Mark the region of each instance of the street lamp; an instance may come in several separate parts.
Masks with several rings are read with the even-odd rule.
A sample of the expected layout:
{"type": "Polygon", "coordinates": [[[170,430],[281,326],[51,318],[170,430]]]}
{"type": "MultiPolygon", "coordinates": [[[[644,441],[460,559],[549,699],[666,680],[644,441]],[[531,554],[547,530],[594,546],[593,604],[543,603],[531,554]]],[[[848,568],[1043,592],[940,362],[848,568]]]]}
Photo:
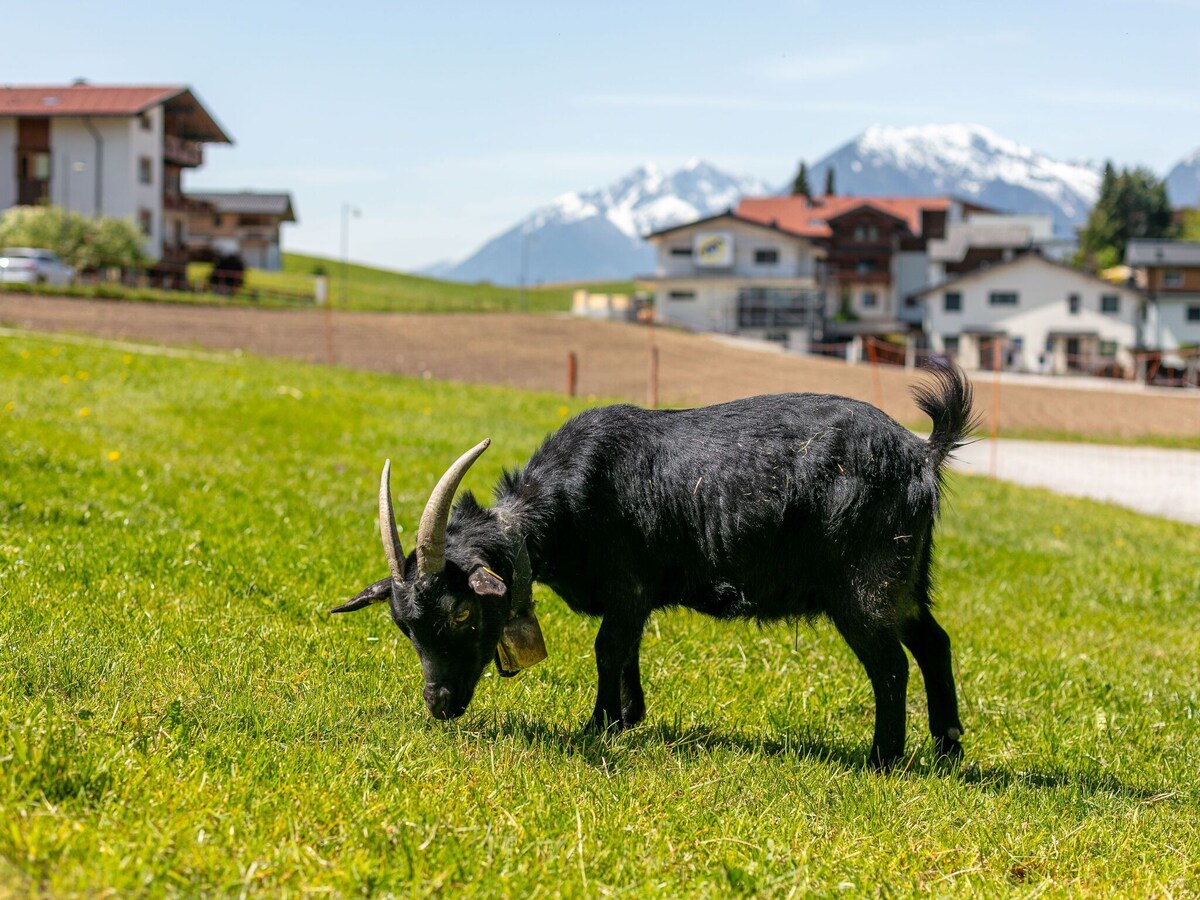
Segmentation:
{"type": "Polygon", "coordinates": [[[348,203],[342,203],[341,232],[341,304],[343,309],[347,308],[347,278],[349,235],[349,220],[351,216],[358,218],[362,215],[361,210],[348,203]]]}

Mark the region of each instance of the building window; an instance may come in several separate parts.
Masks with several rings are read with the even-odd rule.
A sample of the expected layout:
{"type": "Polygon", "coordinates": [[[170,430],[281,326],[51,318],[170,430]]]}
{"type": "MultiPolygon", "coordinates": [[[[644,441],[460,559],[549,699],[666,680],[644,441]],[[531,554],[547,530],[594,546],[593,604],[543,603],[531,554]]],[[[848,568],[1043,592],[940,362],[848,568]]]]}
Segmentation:
{"type": "Polygon", "coordinates": [[[943,335],[943,344],[945,352],[952,355],[957,354],[959,350],[959,335],[943,335]]]}
{"type": "Polygon", "coordinates": [[[143,234],[148,236],[152,233],[153,227],[153,215],[150,209],[143,208],[139,208],[138,213],[138,225],[143,234]]]}
{"type": "Polygon", "coordinates": [[[989,293],[989,305],[1017,305],[1018,301],[1018,296],[1017,292],[1007,291],[1003,292],[999,291],[994,291],[989,293]]]}
{"type": "Polygon", "coordinates": [[[876,271],[876,266],[874,260],[863,260],[856,263],[855,270],[857,274],[868,274],[876,271]]]}
{"type": "Polygon", "coordinates": [[[671,301],[695,301],[695,291],[670,291],[667,298],[671,301]]]}
{"type": "Polygon", "coordinates": [[[944,295],[944,312],[961,312],[962,304],[961,292],[946,292],[944,295]]]}
{"type": "Polygon", "coordinates": [[[141,156],[138,161],[138,177],[139,183],[147,185],[152,184],[153,180],[153,162],[149,157],[141,156]]]}
{"type": "Polygon", "coordinates": [[[146,113],[143,112],[138,115],[138,121],[142,130],[149,131],[152,129],[152,124],[150,116],[146,113]]]}
{"type": "Polygon", "coordinates": [[[1189,322],[1200,322],[1200,305],[1192,305],[1187,307],[1186,312],[1186,320],[1189,322]]]}
{"type": "Polygon", "coordinates": [[[861,301],[864,308],[875,308],[877,305],[877,296],[875,292],[871,291],[863,292],[861,301]]]}
{"type": "Polygon", "coordinates": [[[1105,294],[1101,296],[1101,312],[1105,314],[1119,314],[1120,310],[1120,299],[1118,295],[1105,294]]]}
{"type": "Polygon", "coordinates": [[[1081,307],[1081,299],[1080,295],[1076,293],[1068,294],[1068,314],[1075,315],[1079,314],[1081,307]]]}
{"type": "Polygon", "coordinates": [[[860,242],[874,242],[878,240],[878,230],[876,226],[872,225],[858,225],[854,230],[853,236],[855,241],[860,242]]]}
{"type": "Polygon", "coordinates": [[[1109,340],[1102,340],[1099,344],[1099,355],[1103,357],[1115,357],[1117,352],[1118,346],[1117,341],[1109,340]]]}
{"type": "Polygon", "coordinates": [[[779,253],[777,249],[755,249],[754,260],[756,264],[777,264],[779,260],[779,253]]]}
{"type": "Polygon", "coordinates": [[[1164,270],[1162,278],[1162,288],[1178,288],[1183,286],[1183,273],[1178,270],[1164,270]]]}
{"type": "Polygon", "coordinates": [[[689,246],[685,247],[672,247],[669,252],[672,257],[682,257],[691,258],[693,254],[692,247],[689,246]]]}

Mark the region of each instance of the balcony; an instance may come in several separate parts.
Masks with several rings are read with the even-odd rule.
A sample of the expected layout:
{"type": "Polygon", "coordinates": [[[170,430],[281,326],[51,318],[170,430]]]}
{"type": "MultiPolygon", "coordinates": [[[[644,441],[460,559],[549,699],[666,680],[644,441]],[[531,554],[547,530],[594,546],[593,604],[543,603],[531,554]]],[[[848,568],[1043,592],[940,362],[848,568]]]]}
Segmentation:
{"type": "Polygon", "coordinates": [[[203,152],[201,143],[184,139],[170,134],[165,134],[163,147],[164,161],[168,163],[185,167],[197,167],[203,164],[203,152]]]}
{"type": "Polygon", "coordinates": [[[818,293],[813,291],[760,288],[745,288],[737,292],[738,328],[813,328],[820,321],[824,298],[818,293]]]}

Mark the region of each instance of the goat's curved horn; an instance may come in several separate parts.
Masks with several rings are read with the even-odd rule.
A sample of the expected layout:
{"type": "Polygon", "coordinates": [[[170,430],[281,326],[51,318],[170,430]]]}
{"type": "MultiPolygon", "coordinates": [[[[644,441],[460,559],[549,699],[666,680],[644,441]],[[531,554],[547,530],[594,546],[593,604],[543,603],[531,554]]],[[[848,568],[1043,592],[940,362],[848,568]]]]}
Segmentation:
{"type": "Polygon", "coordinates": [[[416,552],[418,575],[422,577],[442,572],[445,565],[445,552],[446,530],[451,506],[458,487],[467,470],[490,445],[490,439],[486,439],[461,456],[443,475],[434,489],[423,511],[418,528],[416,552]]]}
{"type": "Polygon", "coordinates": [[[403,582],[405,573],[405,554],[398,536],[390,491],[390,460],[386,460],[384,465],[380,482],[378,502],[379,522],[383,547],[394,584],[398,586],[403,582]]]}

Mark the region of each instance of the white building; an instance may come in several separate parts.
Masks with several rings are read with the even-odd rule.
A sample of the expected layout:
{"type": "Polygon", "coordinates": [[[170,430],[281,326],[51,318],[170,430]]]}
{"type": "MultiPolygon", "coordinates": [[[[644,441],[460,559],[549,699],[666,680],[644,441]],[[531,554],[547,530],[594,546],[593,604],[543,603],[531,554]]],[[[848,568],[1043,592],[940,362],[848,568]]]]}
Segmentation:
{"type": "Polygon", "coordinates": [[[656,277],[642,281],[654,290],[656,315],[661,320],[694,329],[764,338],[803,352],[820,333],[823,301],[819,283],[819,266],[826,253],[809,238],[729,212],[656,232],[646,238],[657,250],[656,277]]]}
{"type": "Polygon", "coordinates": [[[1058,374],[1073,372],[1094,374],[1120,372],[1132,376],[1136,370],[1132,349],[1141,346],[1145,298],[1136,288],[1115,285],[1031,251],[1011,259],[950,278],[919,293],[924,302],[924,327],[932,351],[955,358],[965,369],[992,368],[997,351],[1002,354],[1001,366],[1025,371],[1058,374]]]}
{"type": "Polygon", "coordinates": [[[1147,292],[1151,307],[1146,339],[1151,346],[1164,350],[1173,350],[1200,345],[1200,242],[1137,239],[1130,241],[1127,247],[1125,261],[1133,270],[1137,285],[1147,292]]]}
{"type": "Polygon", "coordinates": [[[146,236],[145,252],[165,267],[185,261],[188,203],[182,192],[182,170],[203,164],[203,142],[231,143],[230,139],[187,86],[114,87],[77,82],[68,86],[0,86],[0,210],[15,205],[50,203],[91,216],[103,215],[136,221],[146,236]]]}
{"type": "Polygon", "coordinates": [[[1052,216],[1032,214],[1024,215],[971,212],[961,219],[947,221],[944,237],[928,240],[928,270],[923,288],[982,266],[1010,260],[1020,253],[1033,249],[1050,259],[1062,261],[1075,250],[1075,242],[1054,236],[1052,216]]]}

